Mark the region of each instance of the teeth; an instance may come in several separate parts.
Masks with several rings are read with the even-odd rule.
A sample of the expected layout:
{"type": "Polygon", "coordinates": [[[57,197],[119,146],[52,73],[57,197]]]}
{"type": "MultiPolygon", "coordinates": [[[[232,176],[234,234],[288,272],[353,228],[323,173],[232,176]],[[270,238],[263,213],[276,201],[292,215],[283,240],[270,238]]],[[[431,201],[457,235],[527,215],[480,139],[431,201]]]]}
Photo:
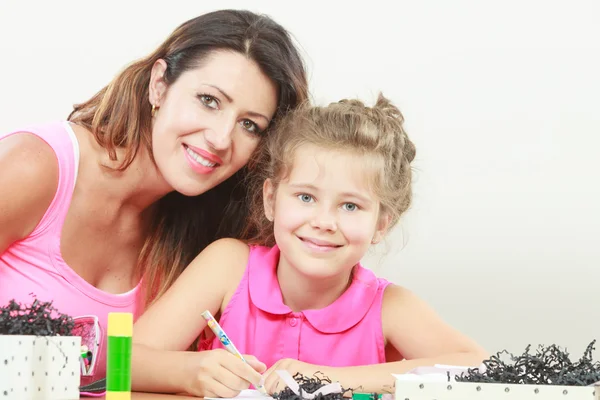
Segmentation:
{"type": "Polygon", "coordinates": [[[211,162],[202,157],[186,146],[185,148],[188,154],[196,161],[202,165],[208,167],[213,167],[217,164],[213,162],[211,162]]]}

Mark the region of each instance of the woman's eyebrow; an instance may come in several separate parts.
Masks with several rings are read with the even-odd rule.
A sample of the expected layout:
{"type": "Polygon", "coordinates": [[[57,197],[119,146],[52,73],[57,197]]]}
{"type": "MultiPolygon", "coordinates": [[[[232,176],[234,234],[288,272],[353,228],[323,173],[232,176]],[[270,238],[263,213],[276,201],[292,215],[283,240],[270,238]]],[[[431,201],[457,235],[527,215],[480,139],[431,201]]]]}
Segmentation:
{"type": "MultiPolygon", "coordinates": [[[[230,103],[234,103],[233,98],[224,91],[224,90],[217,86],[212,84],[206,84],[205,82],[205,85],[213,88],[220,92],[230,103]]],[[[256,112],[250,111],[246,113],[251,116],[259,118],[262,118],[269,124],[271,120],[264,115],[256,112]]]]}
{"type": "Polygon", "coordinates": [[[212,84],[209,84],[205,83],[205,85],[213,88],[220,92],[230,103],[233,103],[233,98],[227,94],[224,90],[217,86],[212,84]]]}

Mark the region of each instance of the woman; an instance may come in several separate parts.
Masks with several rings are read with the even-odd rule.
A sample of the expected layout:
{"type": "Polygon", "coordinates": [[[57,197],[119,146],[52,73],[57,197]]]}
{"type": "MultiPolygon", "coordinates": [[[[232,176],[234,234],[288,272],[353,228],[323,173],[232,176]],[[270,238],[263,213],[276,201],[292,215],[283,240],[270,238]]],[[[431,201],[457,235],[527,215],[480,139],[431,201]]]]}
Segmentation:
{"type": "Polygon", "coordinates": [[[242,181],[248,160],[279,115],[307,99],[307,83],[303,63],[287,32],[270,18],[245,11],[223,10],[202,15],[179,26],[155,52],[127,67],[114,80],[85,103],[76,106],[67,121],[60,121],[0,134],[0,289],[0,305],[12,299],[28,304],[35,298],[52,303],[61,312],[76,317],[76,331],[93,355],[84,364],[83,384],[105,376],[106,320],[109,311],[132,312],[137,317],[146,303],[161,295],[199,251],[219,237],[238,235],[246,214],[242,181]]]}

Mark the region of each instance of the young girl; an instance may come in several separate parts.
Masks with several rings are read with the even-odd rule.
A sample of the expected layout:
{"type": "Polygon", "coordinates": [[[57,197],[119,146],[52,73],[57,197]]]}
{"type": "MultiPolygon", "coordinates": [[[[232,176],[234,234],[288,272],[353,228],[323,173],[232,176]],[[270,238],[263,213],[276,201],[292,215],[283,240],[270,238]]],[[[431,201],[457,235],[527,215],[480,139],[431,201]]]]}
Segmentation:
{"type": "MultiPolygon", "coordinates": [[[[372,109],[357,101],[344,101],[324,107],[306,107],[291,113],[277,127],[277,134],[270,136],[254,165],[260,172],[254,185],[252,235],[249,244],[231,239],[218,240],[200,254],[162,298],[138,320],[134,334],[134,389],[139,390],[182,391],[202,396],[232,397],[250,384],[258,384],[262,378],[269,393],[284,389],[275,370],[281,369],[310,376],[319,372],[346,387],[368,392],[391,390],[393,383],[392,373],[402,373],[419,366],[436,364],[479,365],[486,355],[478,345],[443,322],[427,305],[408,290],[377,277],[359,264],[371,244],[380,242],[411,203],[411,164],[416,150],[403,128],[403,118],[399,110],[381,95],[372,109]],[[191,359],[180,366],[168,362],[176,351],[185,349],[205,330],[206,322],[199,314],[205,310],[220,316],[220,324],[240,353],[253,355],[246,365],[233,356],[217,375],[191,359]],[[145,373],[151,360],[166,367],[159,376],[145,373]],[[246,381],[234,379],[234,375],[245,377],[246,381]]],[[[223,349],[217,337],[201,342],[203,350],[223,349]]]]}

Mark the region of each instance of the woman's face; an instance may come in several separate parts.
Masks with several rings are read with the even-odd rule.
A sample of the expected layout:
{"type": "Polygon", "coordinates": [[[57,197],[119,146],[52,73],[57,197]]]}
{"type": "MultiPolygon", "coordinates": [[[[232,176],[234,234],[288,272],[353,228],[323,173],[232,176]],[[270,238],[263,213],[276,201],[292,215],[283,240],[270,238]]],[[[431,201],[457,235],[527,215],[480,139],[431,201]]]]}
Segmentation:
{"type": "Polygon", "coordinates": [[[278,86],[263,73],[255,62],[238,53],[230,51],[215,51],[205,58],[199,67],[185,72],[171,85],[167,86],[162,79],[166,66],[162,59],[154,65],[150,85],[150,102],[157,108],[153,120],[152,145],[154,159],[158,169],[169,186],[184,195],[193,196],[204,193],[229,178],[246,164],[259,143],[262,133],[269,125],[276,111],[278,86]]]}

